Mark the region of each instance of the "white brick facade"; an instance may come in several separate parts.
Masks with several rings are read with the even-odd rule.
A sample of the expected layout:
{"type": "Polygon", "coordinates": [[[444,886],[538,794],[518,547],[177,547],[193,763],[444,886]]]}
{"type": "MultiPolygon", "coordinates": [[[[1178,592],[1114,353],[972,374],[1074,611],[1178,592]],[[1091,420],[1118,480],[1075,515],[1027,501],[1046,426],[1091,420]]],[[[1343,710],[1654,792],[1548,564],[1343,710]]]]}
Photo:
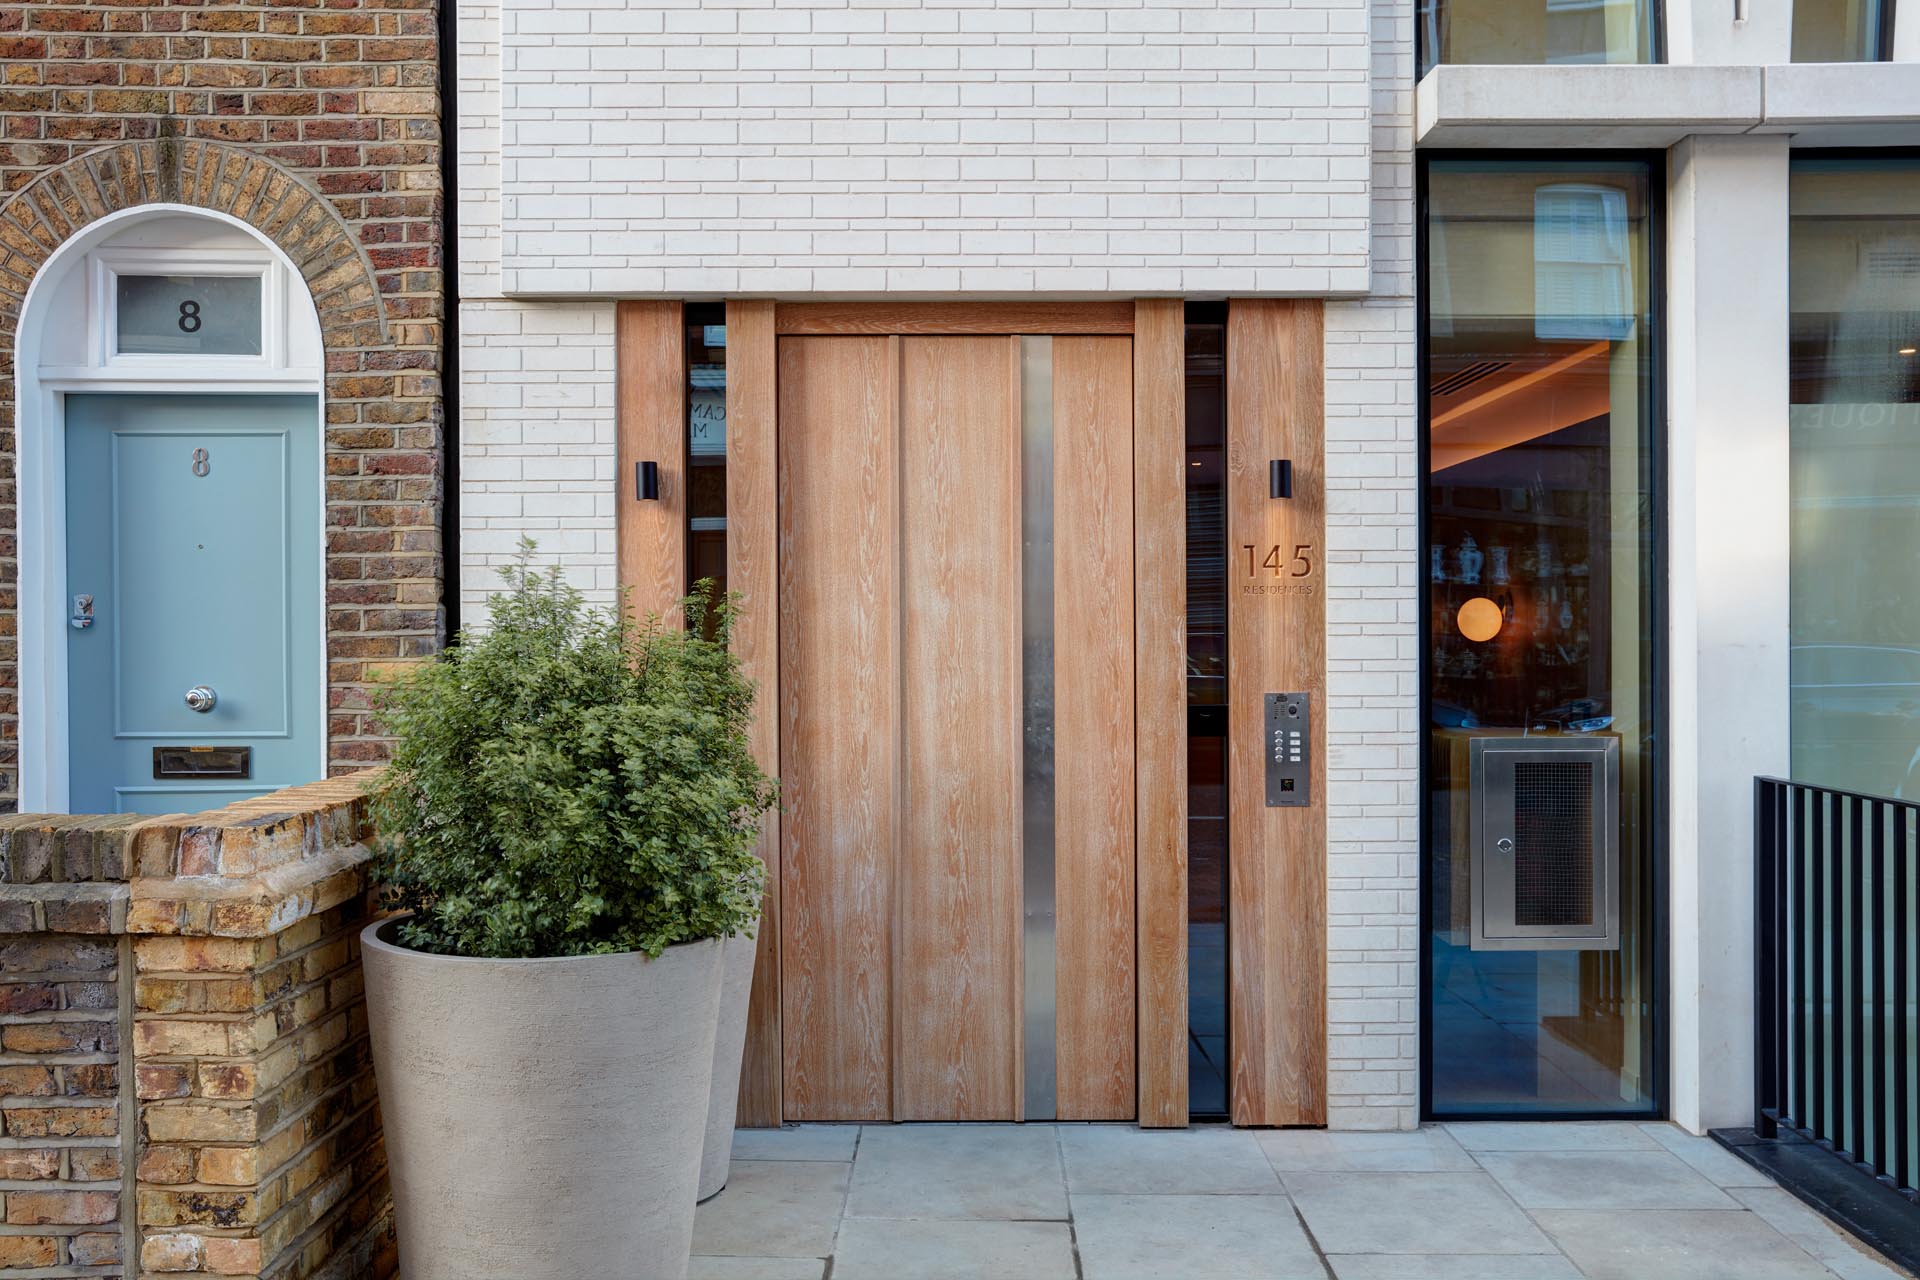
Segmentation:
{"type": "Polygon", "coordinates": [[[1168,293],[1362,294],[1368,288],[1369,38],[1366,0],[1149,2],[1137,0],[747,0],[609,5],[592,0],[505,0],[498,12],[500,157],[496,168],[463,176],[463,186],[496,181],[501,194],[500,283],[505,294],[1058,295],[1168,293]]]}
{"type": "Polygon", "coordinates": [[[1349,295],[1327,307],[1330,1124],[1336,1127],[1406,1127],[1417,1120],[1417,473],[1414,385],[1412,0],[1318,0],[1311,4],[1154,0],[699,4],[593,7],[580,0],[466,0],[459,11],[462,591],[470,621],[523,534],[563,557],[570,577],[606,603],[615,592],[612,296],[1349,295]],[[598,294],[598,299],[535,301],[530,294],[598,294]]]}
{"type": "Polygon", "coordinates": [[[1373,16],[1372,296],[1363,301],[1329,302],[1326,313],[1327,638],[1329,1127],[1406,1128],[1418,1123],[1419,939],[1418,521],[1420,461],[1417,448],[1413,113],[1413,5],[1410,0],[1375,0],[1373,16]]]}

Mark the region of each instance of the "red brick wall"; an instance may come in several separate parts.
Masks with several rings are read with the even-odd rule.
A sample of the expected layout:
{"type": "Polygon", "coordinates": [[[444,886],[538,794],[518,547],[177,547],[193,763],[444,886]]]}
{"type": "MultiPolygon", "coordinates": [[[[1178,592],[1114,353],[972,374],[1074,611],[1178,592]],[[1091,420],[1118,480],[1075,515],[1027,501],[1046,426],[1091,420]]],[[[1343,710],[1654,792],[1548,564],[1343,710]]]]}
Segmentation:
{"type": "Polygon", "coordinates": [[[291,254],[317,298],[327,347],[328,599],[331,759],[336,772],[384,758],[384,747],[366,718],[366,682],[380,664],[430,654],[441,641],[440,466],[441,206],[433,0],[314,0],[311,4],[201,3],[155,0],[70,4],[28,1],[0,5],[0,812],[13,807],[18,761],[13,366],[14,331],[27,287],[45,258],[80,226],[111,209],[162,198],[231,211],[265,232],[291,254]]]}

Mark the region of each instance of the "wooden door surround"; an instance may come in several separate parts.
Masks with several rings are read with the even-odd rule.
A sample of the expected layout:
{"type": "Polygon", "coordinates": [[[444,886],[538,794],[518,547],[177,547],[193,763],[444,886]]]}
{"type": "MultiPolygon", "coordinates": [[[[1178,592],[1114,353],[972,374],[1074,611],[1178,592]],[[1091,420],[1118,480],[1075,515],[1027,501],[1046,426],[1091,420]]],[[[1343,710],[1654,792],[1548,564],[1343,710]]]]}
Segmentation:
{"type": "MultiPolygon", "coordinates": [[[[793,778],[760,843],[769,874],[742,1082],[740,1124],[1020,1114],[1020,334],[1053,336],[1056,614],[1074,609],[1055,656],[1058,1107],[1061,1118],[1134,1118],[1147,1127],[1187,1123],[1186,505],[1184,303],[1172,298],[1133,303],[727,303],[727,565],[743,608],[734,643],[760,694],[753,746],[764,767],[793,778]],[[957,739],[968,745],[971,786],[936,765],[957,739]],[[1132,737],[1120,766],[1099,744],[1132,737]],[[1125,929],[1119,964],[1109,941],[1125,929]],[[1132,855],[1114,875],[1114,848],[1132,855]]],[[[1233,758],[1233,1121],[1244,1125],[1324,1122],[1324,753],[1319,751],[1311,809],[1261,810],[1259,736],[1233,758]]],[[[1319,303],[1235,303],[1230,324],[1230,544],[1251,530],[1320,545],[1319,303]],[[1285,512],[1265,506],[1265,449],[1295,460],[1295,501],[1285,512]]],[[[678,302],[625,302],[618,305],[618,570],[636,608],[668,615],[686,587],[684,324],[678,302]],[[635,501],[634,464],[661,461],[661,500],[635,501]]],[[[1318,558],[1312,592],[1277,610],[1229,591],[1233,715],[1262,689],[1313,689],[1316,730],[1325,722],[1318,558]]]]}

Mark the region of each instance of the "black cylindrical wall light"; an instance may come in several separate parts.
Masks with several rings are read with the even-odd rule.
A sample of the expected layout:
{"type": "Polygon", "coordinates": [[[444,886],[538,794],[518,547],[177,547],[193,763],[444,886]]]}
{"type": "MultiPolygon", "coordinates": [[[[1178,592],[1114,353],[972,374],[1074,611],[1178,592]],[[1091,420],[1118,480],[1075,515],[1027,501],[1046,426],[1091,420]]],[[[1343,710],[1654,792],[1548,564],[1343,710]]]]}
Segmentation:
{"type": "Polygon", "coordinates": [[[660,496],[659,477],[659,464],[654,461],[641,461],[636,464],[636,495],[639,500],[658,500],[660,496]]]}
{"type": "Polygon", "coordinates": [[[1292,462],[1286,459],[1269,460],[1270,499],[1290,499],[1292,495],[1292,462]]]}

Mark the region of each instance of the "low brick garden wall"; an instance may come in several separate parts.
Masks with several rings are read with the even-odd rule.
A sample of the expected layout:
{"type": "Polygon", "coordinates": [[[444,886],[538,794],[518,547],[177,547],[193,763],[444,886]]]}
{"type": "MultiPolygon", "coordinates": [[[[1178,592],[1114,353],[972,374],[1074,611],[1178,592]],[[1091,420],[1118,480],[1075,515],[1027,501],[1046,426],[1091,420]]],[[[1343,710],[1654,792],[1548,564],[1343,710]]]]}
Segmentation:
{"type": "Polygon", "coordinates": [[[356,937],[368,918],[365,773],[278,792],[209,813],[161,818],[0,815],[0,1276],[187,1275],[339,1280],[392,1276],[396,1261],[356,937]]]}

